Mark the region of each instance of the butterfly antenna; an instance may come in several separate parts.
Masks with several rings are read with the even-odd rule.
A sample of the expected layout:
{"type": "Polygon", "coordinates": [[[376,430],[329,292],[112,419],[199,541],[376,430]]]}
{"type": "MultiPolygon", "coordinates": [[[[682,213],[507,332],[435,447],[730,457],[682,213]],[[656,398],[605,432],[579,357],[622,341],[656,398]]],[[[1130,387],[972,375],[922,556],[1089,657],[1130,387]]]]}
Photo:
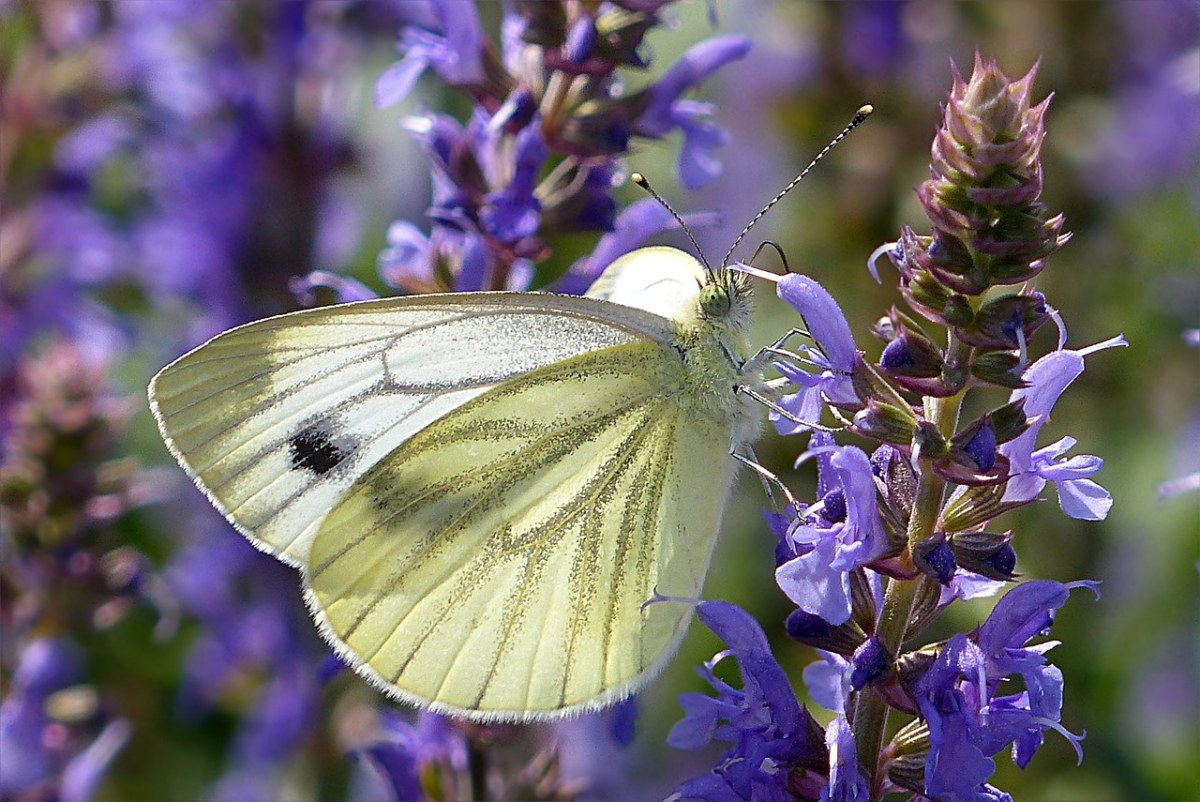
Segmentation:
{"type": "Polygon", "coordinates": [[[848,125],[827,145],[812,160],[794,179],[760,210],[738,236],[725,255],[721,263],[721,268],[726,267],[731,255],[746,235],[761,218],[805,177],[824,156],[838,144],[852,131],[862,123],[873,111],[873,107],[868,104],[859,108],[848,125]]]}
{"type": "Polygon", "coordinates": [[[633,172],[630,176],[630,180],[652,196],[663,208],[667,210],[678,223],[687,236],[704,267],[707,276],[711,279],[713,272],[692,232],[683,219],[671,206],[668,202],[653,189],[644,175],[638,172],[633,172]]]}

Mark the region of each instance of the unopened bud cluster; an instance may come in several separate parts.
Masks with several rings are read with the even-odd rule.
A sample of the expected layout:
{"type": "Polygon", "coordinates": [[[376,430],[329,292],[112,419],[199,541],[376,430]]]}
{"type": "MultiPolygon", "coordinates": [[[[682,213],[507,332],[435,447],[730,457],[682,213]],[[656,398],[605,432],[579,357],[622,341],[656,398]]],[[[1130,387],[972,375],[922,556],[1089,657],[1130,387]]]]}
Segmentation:
{"type": "Polygon", "coordinates": [[[1033,106],[1030,99],[1036,67],[1019,80],[1010,82],[993,61],[984,62],[977,54],[972,75],[966,82],[955,70],[953,86],[932,148],[931,177],[916,191],[934,229],[930,235],[918,235],[906,225],[899,240],[885,251],[900,274],[900,290],[913,315],[894,308],[872,330],[886,344],[877,365],[871,365],[854,381],[865,406],[855,417],[857,431],[887,443],[912,449],[932,461],[933,470],[944,479],[969,486],[1004,482],[1009,468],[996,447],[1020,435],[1028,425],[1020,401],[996,408],[965,424],[949,437],[921,420],[919,405],[898,403],[897,397],[948,398],[973,387],[992,386],[1012,390],[1022,387],[1021,373],[1028,364],[1027,342],[1052,316],[1040,292],[1006,291],[998,288],[1029,281],[1044,268],[1044,259],[1067,241],[1062,215],[1051,215],[1041,202],[1042,176],[1039,158],[1049,97],[1033,106]],[[929,330],[930,324],[946,329],[944,334],[929,330]]]}

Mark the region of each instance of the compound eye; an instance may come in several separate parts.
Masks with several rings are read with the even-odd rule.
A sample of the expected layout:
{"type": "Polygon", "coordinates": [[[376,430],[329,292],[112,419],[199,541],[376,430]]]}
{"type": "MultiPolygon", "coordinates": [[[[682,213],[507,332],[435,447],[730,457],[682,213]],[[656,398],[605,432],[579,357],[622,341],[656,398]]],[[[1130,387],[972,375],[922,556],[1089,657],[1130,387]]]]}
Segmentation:
{"type": "Polygon", "coordinates": [[[705,285],[701,290],[699,300],[701,311],[705,318],[722,318],[728,315],[732,307],[732,300],[726,287],[714,283],[705,285]]]}

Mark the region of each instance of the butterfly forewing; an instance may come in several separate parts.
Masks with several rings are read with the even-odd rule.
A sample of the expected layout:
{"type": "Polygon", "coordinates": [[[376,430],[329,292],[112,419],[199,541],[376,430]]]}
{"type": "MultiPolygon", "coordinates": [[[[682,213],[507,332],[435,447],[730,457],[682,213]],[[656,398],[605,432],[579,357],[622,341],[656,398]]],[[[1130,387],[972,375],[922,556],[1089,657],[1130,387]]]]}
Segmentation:
{"type": "Polygon", "coordinates": [[[696,408],[687,389],[687,375],[677,350],[661,342],[643,340],[577,355],[513,379],[471,400],[415,435],[372,468],[323,521],[313,542],[308,571],[309,599],[326,632],[354,666],[400,697],[482,717],[529,718],[582,706],[595,707],[638,687],[675,651],[692,611],[683,601],[648,602],[658,594],[685,600],[698,596],[729,480],[727,452],[733,425],[729,417],[696,408]],[[685,485],[681,475],[688,464],[700,482],[685,485]],[[712,465],[714,469],[695,473],[696,464],[712,465]]]}
{"type": "Polygon", "coordinates": [[[258,546],[293,564],[304,565],[311,541],[322,518],[370,468],[414,434],[462,404],[510,378],[596,348],[670,336],[665,321],[653,315],[587,299],[542,295],[501,293],[390,299],[318,309],[267,319],[226,332],[163,369],[150,385],[151,404],[163,436],[173,453],[220,510],[258,546]]]}

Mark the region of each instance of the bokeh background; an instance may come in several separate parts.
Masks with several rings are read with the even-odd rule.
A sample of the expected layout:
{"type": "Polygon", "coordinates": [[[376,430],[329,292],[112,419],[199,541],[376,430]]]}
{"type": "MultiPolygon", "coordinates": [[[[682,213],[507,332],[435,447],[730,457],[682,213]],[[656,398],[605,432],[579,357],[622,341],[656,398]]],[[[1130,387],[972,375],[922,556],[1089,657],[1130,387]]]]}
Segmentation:
{"type": "MultiPolygon", "coordinates": [[[[402,23],[424,13],[417,2],[0,1],[0,388],[3,418],[0,685],[5,707],[0,797],[129,800],[379,798],[348,755],[390,703],[329,660],[302,607],[296,573],[253,551],[194,490],[163,449],[144,401],[144,385],[161,365],[227,326],[298,307],[288,280],[317,268],[347,274],[384,293],[375,262],[393,219],[424,225],[430,170],[400,120],[420,107],[463,113],[463,100],[430,79],[399,107],[377,110],[370,101],[373,82],[393,60],[402,23]]],[[[710,257],[722,254],[740,228],[867,101],[877,113],[765,219],[752,238],[779,241],[794,268],[815,276],[837,296],[859,335],[896,300],[893,287],[870,280],[864,259],[906,223],[927,230],[913,190],[927,175],[929,145],[955,62],[967,72],[976,49],[1016,78],[1038,61],[1037,99],[1053,91],[1044,155],[1046,204],[1064,212],[1074,237],[1037,280],[1079,348],[1123,332],[1131,347],[1097,354],[1056,408],[1047,438],[1071,435],[1107,462],[1098,478],[1116,499],[1106,522],[1071,521],[1049,500],[1010,517],[1023,576],[1104,581],[1100,601],[1076,593],[1056,621],[1054,661],[1067,676],[1063,724],[1086,734],[1084,764],[1054,735],[1024,773],[1001,756],[995,784],[1023,800],[1186,800],[1200,788],[1199,492],[1161,497],[1161,483],[1200,470],[1200,352],[1183,335],[1200,324],[1200,10],[1195,0],[736,2],[682,0],[663,11],[674,24],[653,34],[651,77],[696,41],[719,32],[750,35],[754,49],[699,90],[729,134],[721,180],[694,194],[675,184],[676,139],[640,146],[626,159],[682,210],[718,210],[722,222],[696,233],[710,257]]],[[[693,668],[720,648],[709,632],[694,626],[677,661],[642,696],[634,743],[617,747],[604,717],[563,726],[563,771],[611,798],[655,798],[712,765],[715,754],[680,753],[664,745],[683,690],[702,690],[693,668]]],[[[781,662],[795,677],[814,655],[781,637],[788,604],[772,583],[773,540],[761,520],[762,489],[744,480],[732,500],[705,595],[739,603],[765,624],[781,662]]],[[[770,437],[757,450],[803,496],[813,484],[811,468],[789,471],[801,442],[770,437]]],[[[755,342],[769,342],[796,322],[767,298],[756,321],[755,342]]],[[[939,623],[935,636],[968,629],[986,616],[986,606],[964,605],[939,623]]],[[[561,252],[574,256],[591,243],[570,241],[561,252]]],[[[486,3],[484,18],[495,24],[500,8],[486,3]]]]}

